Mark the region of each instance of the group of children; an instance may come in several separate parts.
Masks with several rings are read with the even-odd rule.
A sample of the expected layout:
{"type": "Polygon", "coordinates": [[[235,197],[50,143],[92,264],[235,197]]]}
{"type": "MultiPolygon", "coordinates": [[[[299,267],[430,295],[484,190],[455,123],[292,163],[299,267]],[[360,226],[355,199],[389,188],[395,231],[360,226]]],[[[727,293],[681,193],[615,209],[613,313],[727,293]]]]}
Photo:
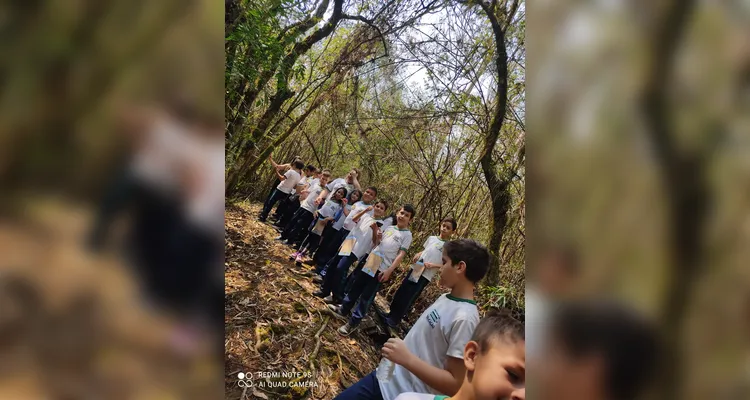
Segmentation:
{"type": "MultiPolygon", "coordinates": [[[[276,203],[281,202],[272,218],[277,221],[273,224],[281,234],[276,239],[294,247],[296,251],[289,257],[300,265],[306,263],[315,265],[315,282],[321,286],[314,294],[329,304],[329,308],[339,316],[349,316],[346,324],[340,327],[339,332],[344,335],[352,334],[365,316],[381,284],[389,280],[404,258],[412,242],[412,234],[409,227],[416,214],[412,205],[404,204],[393,214],[386,216],[388,201],[377,199],[378,189],[371,186],[362,191],[358,178],[359,170],[351,169],[345,177],[332,180],[330,170],[319,170],[296,159],[290,164],[278,164],[269,159],[280,182],[269,195],[259,216],[260,221],[265,222],[276,203]],[[350,272],[351,267],[356,264],[354,271],[350,272]]],[[[430,236],[424,244],[424,249],[414,257],[412,267],[394,296],[386,322],[392,327],[397,326],[406,315],[420,294],[433,278],[441,266],[442,246],[456,231],[456,220],[447,217],[441,223],[439,236],[430,236]]]]}
{"type": "MultiPolygon", "coordinates": [[[[476,285],[487,274],[491,257],[486,247],[471,239],[450,240],[456,229],[456,221],[449,218],[440,222],[440,235],[427,238],[423,250],[413,257],[411,269],[394,296],[387,319],[388,325],[397,324],[419,294],[439,272],[440,285],[451,291],[441,296],[421,314],[404,339],[390,338],[382,348],[383,357],[394,365],[392,373],[382,381],[375,370],[337,395],[336,400],[461,400],[526,399],[526,345],[524,324],[505,313],[490,313],[481,320],[474,296],[476,285]]],[[[314,294],[325,299],[332,314],[346,323],[337,331],[343,335],[350,335],[364,317],[381,283],[388,280],[405,256],[413,238],[408,227],[416,215],[414,208],[406,203],[391,217],[384,217],[389,204],[376,198],[377,190],[371,186],[358,197],[350,195],[360,190],[356,170],[330,183],[330,172],[308,169],[308,182],[296,186],[299,198],[287,198],[302,203],[283,227],[279,239],[296,246],[295,260],[303,262],[306,249],[317,263],[316,271],[321,273],[321,289],[314,294]],[[326,229],[335,236],[322,246],[326,238],[326,229]],[[356,262],[358,267],[349,275],[349,268],[356,262]],[[338,230],[333,226],[343,218],[338,230]]],[[[543,331],[544,344],[533,340],[529,361],[539,372],[539,379],[531,389],[539,399],[631,399],[645,386],[655,363],[657,348],[655,334],[648,323],[616,303],[560,302],[533,328],[543,331]]],[[[560,273],[548,272],[551,282],[559,281],[560,273]]],[[[274,205],[266,203],[262,220],[274,205]]],[[[554,262],[542,270],[556,271],[554,262]]],[[[282,182],[296,175],[280,175],[282,182]]],[[[302,166],[293,166],[299,177],[302,166]]],[[[279,214],[276,221],[283,221],[285,215],[279,214]]],[[[276,169],[288,168],[274,163],[276,169]]],[[[295,208],[287,205],[286,213],[295,208]]],[[[280,197],[272,194],[269,199],[280,197]]]]}

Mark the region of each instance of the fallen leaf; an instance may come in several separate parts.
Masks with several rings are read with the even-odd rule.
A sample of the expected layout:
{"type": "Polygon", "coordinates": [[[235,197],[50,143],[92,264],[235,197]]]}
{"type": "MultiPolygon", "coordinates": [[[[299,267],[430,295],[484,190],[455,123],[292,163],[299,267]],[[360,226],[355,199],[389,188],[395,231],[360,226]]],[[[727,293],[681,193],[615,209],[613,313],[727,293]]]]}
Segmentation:
{"type": "Polygon", "coordinates": [[[261,392],[254,388],[252,392],[253,396],[267,400],[268,400],[268,398],[266,394],[261,392]]]}

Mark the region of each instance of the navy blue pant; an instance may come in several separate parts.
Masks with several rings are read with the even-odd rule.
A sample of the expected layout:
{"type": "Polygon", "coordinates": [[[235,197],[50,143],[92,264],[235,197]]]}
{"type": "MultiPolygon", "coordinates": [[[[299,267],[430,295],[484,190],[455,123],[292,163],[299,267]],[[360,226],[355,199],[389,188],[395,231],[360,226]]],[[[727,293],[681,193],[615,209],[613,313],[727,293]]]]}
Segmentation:
{"type": "Polygon", "coordinates": [[[284,213],[278,219],[274,225],[280,228],[284,228],[291,220],[295,213],[299,210],[300,206],[299,201],[292,201],[287,207],[284,213]]]}
{"type": "Polygon", "coordinates": [[[366,262],[367,258],[369,254],[365,254],[359,261],[352,272],[346,277],[344,289],[344,294],[347,294],[350,290],[357,275],[362,269],[366,262]]]}
{"type": "Polygon", "coordinates": [[[340,256],[338,255],[331,259],[330,266],[321,286],[321,291],[326,295],[332,295],[336,303],[342,302],[344,295],[344,282],[347,276],[350,266],[357,261],[357,256],[353,254],[346,256],[340,256]]]}
{"type": "Polygon", "coordinates": [[[324,235],[323,241],[314,259],[319,268],[326,270],[328,262],[335,256],[336,256],[341,245],[350,232],[347,230],[342,228],[338,231],[333,230],[333,235],[326,237],[324,235]]]}
{"type": "Polygon", "coordinates": [[[289,222],[281,235],[282,239],[288,239],[291,243],[302,239],[302,235],[307,233],[306,229],[314,218],[313,213],[301,207],[300,207],[289,222]]]}
{"type": "Polygon", "coordinates": [[[369,374],[339,394],[334,400],[383,400],[382,394],[379,387],[379,383],[376,376],[376,371],[374,371],[369,374]]]}
{"type": "Polygon", "coordinates": [[[260,220],[265,220],[273,207],[277,202],[289,196],[289,194],[283,192],[277,189],[276,189],[269,199],[266,202],[260,216],[260,220]]]}
{"type": "Polygon", "coordinates": [[[395,326],[399,324],[414,303],[414,302],[430,281],[421,275],[418,282],[413,282],[408,279],[411,272],[411,270],[405,277],[400,286],[397,290],[390,305],[390,312],[386,322],[391,326],[395,326]]]}
{"type": "Polygon", "coordinates": [[[360,270],[356,276],[350,290],[346,295],[342,304],[342,314],[346,315],[354,308],[353,312],[349,320],[350,326],[357,326],[361,321],[366,316],[370,306],[374,299],[380,286],[380,283],[377,278],[382,274],[379,270],[374,277],[360,270]],[[354,307],[356,302],[356,309],[354,307]]]}

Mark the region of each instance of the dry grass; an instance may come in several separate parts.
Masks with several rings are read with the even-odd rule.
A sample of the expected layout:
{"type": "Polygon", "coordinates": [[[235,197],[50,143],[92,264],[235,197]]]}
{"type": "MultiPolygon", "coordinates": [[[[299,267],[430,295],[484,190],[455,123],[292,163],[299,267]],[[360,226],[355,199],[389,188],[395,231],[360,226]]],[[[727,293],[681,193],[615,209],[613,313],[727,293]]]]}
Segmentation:
{"type": "Polygon", "coordinates": [[[335,331],[342,323],[338,320],[330,317],[325,308],[325,303],[311,294],[316,288],[308,267],[299,268],[286,258],[293,251],[288,247],[272,240],[278,233],[270,227],[257,221],[258,204],[239,204],[226,209],[225,314],[225,386],[227,399],[241,399],[243,391],[238,385],[237,376],[238,372],[288,372],[311,373],[313,377],[300,379],[310,383],[313,387],[259,387],[259,381],[276,382],[275,386],[293,381],[288,378],[254,379],[254,387],[246,391],[245,398],[278,399],[331,399],[343,389],[374,369],[379,361],[379,355],[371,338],[366,335],[367,327],[373,325],[372,317],[363,322],[362,329],[349,338],[344,338],[335,331]]]}

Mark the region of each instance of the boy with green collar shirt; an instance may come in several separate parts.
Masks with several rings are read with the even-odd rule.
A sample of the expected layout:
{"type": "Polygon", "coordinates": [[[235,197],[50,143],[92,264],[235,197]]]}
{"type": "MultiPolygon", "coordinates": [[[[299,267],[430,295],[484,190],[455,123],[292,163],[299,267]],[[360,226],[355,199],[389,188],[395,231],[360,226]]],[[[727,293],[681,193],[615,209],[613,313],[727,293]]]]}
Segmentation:
{"type": "Polygon", "coordinates": [[[396,214],[396,226],[389,226],[382,234],[382,238],[376,238],[376,246],[369,255],[367,262],[355,279],[341,306],[331,304],[328,306],[338,318],[344,319],[354,307],[355,303],[359,300],[356,308],[346,324],[339,328],[338,332],[343,335],[348,336],[356,329],[361,321],[366,315],[369,308],[381,283],[386,282],[403,259],[412,241],[412,235],[408,228],[415,215],[414,207],[406,203],[396,214]]]}
{"type": "Polygon", "coordinates": [[[338,396],[336,400],[394,400],[399,394],[408,392],[455,395],[463,383],[466,370],[464,363],[464,348],[472,337],[480,319],[474,296],[475,285],[486,275],[491,255],[484,246],[471,239],[460,239],[446,243],[443,248],[440,282],[442,286],[450,288],[451,292],[441,296],[422,314],[403,340],[392,338],[383,346],[383,356],[395,364],[392,376],[387,382],[378,380],[375,371],[347,389],[338,396]]]}

